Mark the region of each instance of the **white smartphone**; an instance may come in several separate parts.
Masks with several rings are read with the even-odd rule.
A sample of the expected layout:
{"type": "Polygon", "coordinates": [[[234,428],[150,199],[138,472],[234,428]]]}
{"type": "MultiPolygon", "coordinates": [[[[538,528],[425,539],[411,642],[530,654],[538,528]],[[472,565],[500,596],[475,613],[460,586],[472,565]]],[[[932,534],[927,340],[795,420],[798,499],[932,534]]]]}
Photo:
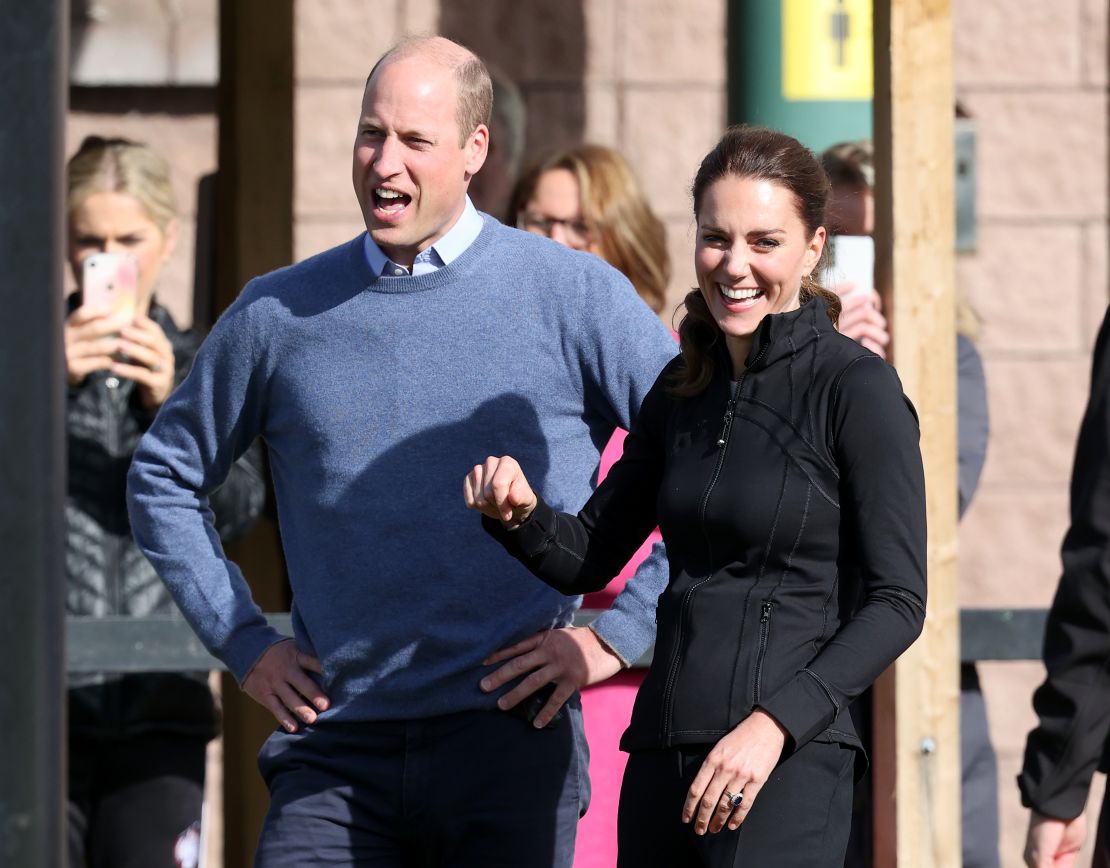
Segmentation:
{"type": "Polygon", "coordinates": [[[82,304],[95,305],[109,310],[112,314],[126,312],[133,315],[136,309],[138,292],[138,262],[132,254],[111,253],[93,253],[82,260],[82,304]]]}
{"type": "Polygon", "coordinates": [[[868,291],[874,287],[875,248],[873,238],[869,236],[845,235],[834,235],[827,240],[830,247],[830,263],[822,276],[822,285],[831,289],[844,282],[855,283],[856,291],[868,291]]]}

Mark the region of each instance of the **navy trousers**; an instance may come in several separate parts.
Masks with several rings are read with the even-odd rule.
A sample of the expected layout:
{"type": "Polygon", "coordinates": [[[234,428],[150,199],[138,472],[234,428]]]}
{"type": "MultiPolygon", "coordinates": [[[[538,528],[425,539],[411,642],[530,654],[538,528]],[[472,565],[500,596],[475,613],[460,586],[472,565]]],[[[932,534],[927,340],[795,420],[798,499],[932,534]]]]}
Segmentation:
{"type": "Polygon", "coordinates": [[[546,730],[537,730],[520,718],[502,711],[467,712],[421,720],[348,724],[322,723],[293,734],[276,730],[259,754],[259,767],[272,795],[255,861],[256,868],[304,868],[310,866],[381,866],[385,868],[448,868],[470,866],[517,868],[569,868],[572,862],[576,826],[589,801],[588,756],[579,704],[546,730]]]}

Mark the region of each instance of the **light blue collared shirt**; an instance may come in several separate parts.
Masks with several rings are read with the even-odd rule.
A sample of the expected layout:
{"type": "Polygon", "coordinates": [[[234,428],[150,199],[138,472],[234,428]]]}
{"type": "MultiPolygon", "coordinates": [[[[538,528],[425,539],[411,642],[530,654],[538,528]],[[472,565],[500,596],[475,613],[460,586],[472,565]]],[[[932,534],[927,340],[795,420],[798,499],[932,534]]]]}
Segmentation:
{"type": "Polygon", "coordinates": [[[463,212],[456,222],[444,236],[416,256],[411,270],[391,261],[367,232],[364,247],[367,260],[373,273],[380,276],[389,277],[419,276],[431,273],[449,264],[460,256],[480,234],[483,226],[483,219],[467,195],[463,212]]]}

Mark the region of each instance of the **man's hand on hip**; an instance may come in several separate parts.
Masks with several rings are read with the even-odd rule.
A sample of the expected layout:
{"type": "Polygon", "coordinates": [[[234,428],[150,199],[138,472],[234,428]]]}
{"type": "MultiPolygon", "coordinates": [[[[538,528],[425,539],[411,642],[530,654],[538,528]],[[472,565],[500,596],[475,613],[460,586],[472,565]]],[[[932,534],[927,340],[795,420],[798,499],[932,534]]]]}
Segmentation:
{"type": "Polygon", "coordinates": [[[484,692],[493,692],[512,680],[525,676],[515,687],[498,700],[498,707],[504,710],[510,709],[549,683],[555,684],[554,692],[532,722],[537,729],[547,725],[562,706],[577,690],[610,677],[623,668],[620,658],[603,643],[591,629],[567,627],[542,631],[510,647],[497,651],[484,661],[485,665],[504,664],[481,680],[480,686],[484,692]]]}
{"type": "Polygon", "coordinates": [[[298,649],[292,638],[274,644],[263,653],[243,682],[242,689],[256,701],[271,711],[280,725],[290,732],[297,732],[298,720],[308,724],[314,724],[318,713],[329,708],[329,699],[307,673],[322,673],[319,659],[298,649]]]}

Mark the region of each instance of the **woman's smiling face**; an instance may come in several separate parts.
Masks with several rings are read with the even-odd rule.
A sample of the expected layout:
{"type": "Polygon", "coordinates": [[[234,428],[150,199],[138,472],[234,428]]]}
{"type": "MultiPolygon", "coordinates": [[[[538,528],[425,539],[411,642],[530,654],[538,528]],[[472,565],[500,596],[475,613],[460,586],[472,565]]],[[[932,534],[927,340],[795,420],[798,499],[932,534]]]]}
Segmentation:
{"type": "Polygon", "coordinates": [[[826,233],[821,226],[811,236],[799,215],[795,196],[789,189],[771,181],[727,174],[708,187],[702,196],[698,213],[695,267],[699,289],[725,338],[736,371],[743,370],[752,335],[765,315],[797,309],[802,278],[812,272],[820,257],[826,233]]]}

